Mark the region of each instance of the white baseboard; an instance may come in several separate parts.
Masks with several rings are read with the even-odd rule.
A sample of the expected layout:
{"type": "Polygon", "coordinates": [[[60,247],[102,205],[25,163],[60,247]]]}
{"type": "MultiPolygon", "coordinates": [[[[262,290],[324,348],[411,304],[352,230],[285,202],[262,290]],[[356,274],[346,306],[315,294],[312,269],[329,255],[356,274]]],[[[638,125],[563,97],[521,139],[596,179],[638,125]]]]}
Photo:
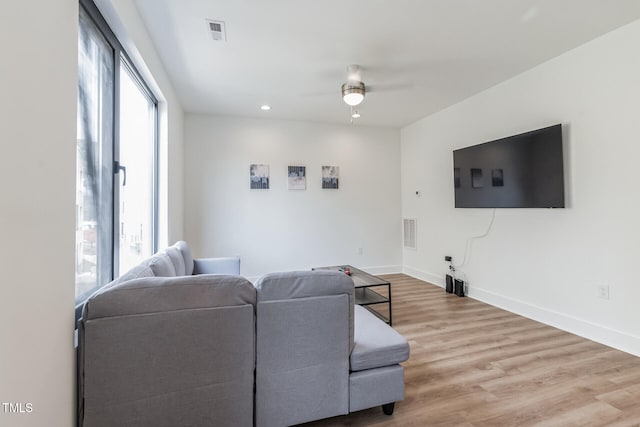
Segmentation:
{"type": "MultiPolygon", "coordinates": [[[[537,306],[515,299],[471,286],[468,290],[467,297],[471,298],[562,330],[625,352],[640,357],[640,337],[622,332],[578,318],[537,306]]],[[[441,276],[404,266],[403,273],[444,288],[444,274],[441,276]]]]}
{"type": "Polygon", "coordinates": [[[445,284],[444,283],[444,275],[440,276],[410,267],[404,266],[402,270],[403,273],[408,275],[430,283],[444,288],[445,284]]]}
{"type": "Polygon", "coordinates": [[[359,268],[364,271],[368,273],[373,275],[390,274],[402,273],[402,267],[399,265],[386,265],[388,266],[367,267],[359,268]]]}
{"type": "MultiPolygon", "coordinates": [[[[625,352],[635,355],[640,357],[640,337],[622,332],[578,318],[537,306],[515,299],[474,287],[469,287],[467,297],[471,298],[508,311],[540,322],[625,352]]],[[[388,266],[366,267],[360,269],[375,275],[384,274],[392,274],[400,272],[416,278],[444,288],[444,274],[438,275],[407,266],[389,265],[388,266]]],[[[255,282],[259,277],[248,277],[251,282],[255,282]]]]}
{"type": "Polygon", "coordinates": [[[467,296],[491,305],[554,327],[625,352],[635,355],[640,357],[640,337],[635,336],[622,332],[578,318],[537,306],[518,300],[474,287],[470,287],[467,296]]]}

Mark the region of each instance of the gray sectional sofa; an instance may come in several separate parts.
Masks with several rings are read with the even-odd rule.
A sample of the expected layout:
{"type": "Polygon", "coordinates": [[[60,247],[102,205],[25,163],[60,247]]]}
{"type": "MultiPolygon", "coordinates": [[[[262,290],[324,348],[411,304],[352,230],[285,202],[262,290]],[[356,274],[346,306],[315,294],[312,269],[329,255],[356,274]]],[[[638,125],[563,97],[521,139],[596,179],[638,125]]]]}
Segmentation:
{"type": "Polygon", "coordinates": [[[343,414],[382,405],[385,413],[392,414],[394,402],[404,399],[404,371],[400,363],[409,358],[409,347],[406,340],[393,329],[362,307],[354,305],[352,279],[345,274],[334,271],[303,271],[268,274],[254,284],[239,275],[239,258],[193,260],[187,243],[179,242],[137,266],[96,293],[85,303],[78,330],[78,410],[79,426],[286,426],[343,414]]]}

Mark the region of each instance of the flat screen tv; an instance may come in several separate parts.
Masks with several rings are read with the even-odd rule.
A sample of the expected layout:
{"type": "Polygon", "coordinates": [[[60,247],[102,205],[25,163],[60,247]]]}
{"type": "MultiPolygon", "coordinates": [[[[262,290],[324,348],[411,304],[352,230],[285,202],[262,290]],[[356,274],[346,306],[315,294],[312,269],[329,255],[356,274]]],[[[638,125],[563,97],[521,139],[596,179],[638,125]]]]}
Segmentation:
{"type": "Polygon", "coordinates": [[[562,126],[556,125],[453,151],[454,168],[455,208],[564,208],[564,184],[562,126]]]}

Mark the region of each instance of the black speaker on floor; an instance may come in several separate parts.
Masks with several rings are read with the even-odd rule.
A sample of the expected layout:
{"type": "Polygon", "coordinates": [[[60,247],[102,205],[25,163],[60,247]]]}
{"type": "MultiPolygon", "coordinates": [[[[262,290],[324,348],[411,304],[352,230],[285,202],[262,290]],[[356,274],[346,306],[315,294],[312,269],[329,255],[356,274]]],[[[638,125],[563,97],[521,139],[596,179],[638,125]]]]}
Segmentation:
{"type": "Polygon", "coordinates": [[[463,280],[455,279],[454,287],[454,291],[456,295],[460,297],[464,297],[465,296],[464,291],[464,282],[463,280]]]}
{"type": "Polygon", "coordinates": [[[446,277],[446,285],[445,289],[447,293],[453,293],[454,289],[453,278],[451,275],[447,274],[446,277]]]}

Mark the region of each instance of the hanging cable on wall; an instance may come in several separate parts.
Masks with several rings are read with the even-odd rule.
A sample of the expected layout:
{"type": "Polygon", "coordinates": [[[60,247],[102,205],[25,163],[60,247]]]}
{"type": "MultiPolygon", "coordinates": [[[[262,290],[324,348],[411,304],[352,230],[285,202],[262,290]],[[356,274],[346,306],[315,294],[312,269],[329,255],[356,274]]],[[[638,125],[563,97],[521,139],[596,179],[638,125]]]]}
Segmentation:
{"type": "Polygon", "coordinates": [[[464,254],[462,263],[456,265],[452,264],[453,268],[460,269],[466,265],[467,261],[471,259],[473,241],[478,240],[484,238],[488,236],[492,228],[495,218],[496,209],[494,208],[492,211],[492,213],[490,221],[485,232],[479,235],[473,236],[467,239],[465,246],[464,254]]]}

